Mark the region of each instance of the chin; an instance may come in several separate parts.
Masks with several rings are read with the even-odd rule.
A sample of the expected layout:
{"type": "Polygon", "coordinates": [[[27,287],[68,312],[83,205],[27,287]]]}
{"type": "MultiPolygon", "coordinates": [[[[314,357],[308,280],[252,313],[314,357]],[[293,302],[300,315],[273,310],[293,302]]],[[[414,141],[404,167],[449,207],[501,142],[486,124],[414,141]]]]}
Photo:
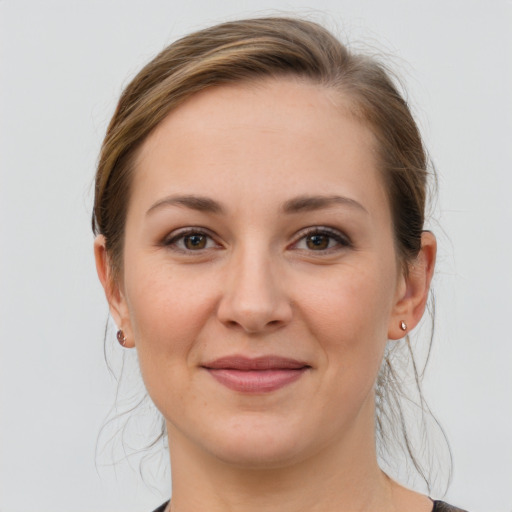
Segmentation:
{"type": "Polygon", "coordinates": [[[270,443],[266,441],[259,442],[255,440],[251,443],[246,442],[240,443],[236,442],[232,443],[227,447],[216,446],[212,455],[226,464],[232,466],[247,470],[262,470],[277,469],[291,465],[300,461],[300,451],[290,444],[284,445],[281,443],[270,443]]]}
{"type": "Polygon", "coordinates": [[[244,421],[239,419],[233,421],[230,425],[221,427],[204,447],[211,455],[227,464],[249,470],[280,468],[298,462],[303,458],[307,458],[306,453],[313,447],[308,448],[304,442],[308,438],[294,425],[285,425],[281,422],[272,421],[272,419],[259,417],[244,421]]]}

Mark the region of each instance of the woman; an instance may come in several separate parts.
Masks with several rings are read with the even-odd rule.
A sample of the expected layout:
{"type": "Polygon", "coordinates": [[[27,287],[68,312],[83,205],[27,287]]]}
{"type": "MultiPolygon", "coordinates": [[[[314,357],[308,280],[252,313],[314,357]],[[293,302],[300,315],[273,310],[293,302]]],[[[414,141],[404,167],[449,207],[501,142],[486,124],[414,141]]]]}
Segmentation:
{"type": "Polygon", "coordinates": [[[383,511],[425,512],[455,509],[401,486],[378,468],[375,425],[381,423],[375,395],[381,395],[389,362],[384,356],[388,340],[401,340],[418,324],[424,312],[435,262],[436,246],[434,234],[423,230],[428,165],[418,130],[407,106],[383,68],[371,60],[350,53],[331,34],[312,22],[279,18],[231,22],[195,33],[169,46],[137,75],[123,93],[106,135],[97,172],[93,224],[97,267],[123,347],[136,347],[145,386],[166,421],[172,469],[172,503],[162,505],[159,511],[383,511]]]}

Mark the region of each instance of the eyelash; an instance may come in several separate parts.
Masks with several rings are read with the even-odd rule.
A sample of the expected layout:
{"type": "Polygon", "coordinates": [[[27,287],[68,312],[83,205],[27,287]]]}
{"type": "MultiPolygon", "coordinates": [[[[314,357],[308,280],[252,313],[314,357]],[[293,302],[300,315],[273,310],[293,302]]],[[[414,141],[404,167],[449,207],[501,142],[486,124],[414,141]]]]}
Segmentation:
{"type": "MultiPolygon", "coordinates": [[[[326,227],[313,227],[306,230],[301,233],[299,238],[291,245],[291,247],[308,252],[313,252],[323,254],[342,248],[347,248],[352,247],[352,243],[348,237],[337,230],[326,227]],[[312,236],[326,237],[329,245],[333,240],[336,245],[320,249],[302,248],[298,247],[299,243],[304,240],[307,244],[307,238],[312,236]]],[[[210,233],[200,228],[186,228],[175,233],[169,238],[165,239],[162,244],[163,245],[179,252],[190,254],[195,252],[200,253],[206,250],[210,250],[214,248],[218,248],[221,244],[217,244],[210,233]],[[185,244],[187,239],[194,236],[203,237],[207,245],[213,243],[217,247],[201,247],[196,250],[185,247],[179,245],[180,243],[185,244]]]]}
{"type": "Polygon", "coordinates": [[[184,244],[187,238],[190,238],[194,236],[204,237],[207,244],[212,242],[218,247],[219,245],[214,240],[211,234],[203,229],[199,228],[187,228],[176,232],[178,233],[173,233],[171,237],[167,238],[163,241],[163,245],[171,248],[179,252],[186,253],[190,254],[196,252],[200,253],[201,251],[212,249],[212,247],[206,247],[195,250],[184,247],[180,247],[179,244],[181,241],[184,244]]]}
{"type": "Polygon", "coordinates": [[[328,245],[333,240],[337,243],[333,246],[322,249],[315,250],[310,248],[298,249],[310,252],[314,252],[322,254],[341,248],[348,248],[352,247],[352,243],[348,237],[339,231],[328,227],[313,227],[302,232],[300,238],[292,245],[297,248],[298,244],[303,240],[306,241],[308,237],[319,236],[328,238],[328,245]]]}

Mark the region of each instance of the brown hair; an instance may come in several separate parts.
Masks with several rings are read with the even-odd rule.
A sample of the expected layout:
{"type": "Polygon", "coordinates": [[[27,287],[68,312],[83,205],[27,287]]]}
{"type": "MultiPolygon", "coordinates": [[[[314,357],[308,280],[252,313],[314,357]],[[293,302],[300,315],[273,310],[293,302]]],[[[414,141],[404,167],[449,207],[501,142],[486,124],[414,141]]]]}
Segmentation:
{"type": "MultiPolygon", "coordinates": [[[[225,23],[189,35],[170,45],[140,71],[124,91],[108,128],[102,148],[96,176],[94,208],[92,223],[94,234],[104,234],[114,279],[122,270],[124,228],[135,157],[138,149],[155,127],[174,109],[196,92],[222,84],[291,76],[338,91],[348,98],[353,113],[371,129],[377,140],[381,171],[386,185],[392,214],[397,255],[406,272],[408,263],[419,253],[424,220],[427,180],[427,159],[418,128],[405,101],[385,67],[374,59],[351,52],[324,28],[310,21],[286,18],[260,18],[225,23]]],[[[398,402],[396,395],[400,390],[388,356],[382,367],[377,386],[377,433],[384,439],[384,419],[393,417],[403,424],[403,413],[394,414],[386,404],[398,402]]],[[[419,472],[424,476],[421,466],[416,460],[408,437],[404,432],[405,447],[419,472]]]]}

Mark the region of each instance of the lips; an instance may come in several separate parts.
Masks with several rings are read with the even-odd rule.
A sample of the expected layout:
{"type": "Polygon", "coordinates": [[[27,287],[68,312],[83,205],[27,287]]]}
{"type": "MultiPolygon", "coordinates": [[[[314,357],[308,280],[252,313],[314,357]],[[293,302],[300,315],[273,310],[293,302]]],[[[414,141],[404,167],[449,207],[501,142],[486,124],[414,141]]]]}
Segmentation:
{"type": "Polygon", "coordinates": [[[266,393],[277,390],[294,382],[302,377],[311,366],[304,362],[293,359],[276,356],[266,356],[255,358],[248,358],[244,356],[236,355],[216,359],[201,366],[216,380],[221,384],[235,391],[246,393],[266,393]]]}

